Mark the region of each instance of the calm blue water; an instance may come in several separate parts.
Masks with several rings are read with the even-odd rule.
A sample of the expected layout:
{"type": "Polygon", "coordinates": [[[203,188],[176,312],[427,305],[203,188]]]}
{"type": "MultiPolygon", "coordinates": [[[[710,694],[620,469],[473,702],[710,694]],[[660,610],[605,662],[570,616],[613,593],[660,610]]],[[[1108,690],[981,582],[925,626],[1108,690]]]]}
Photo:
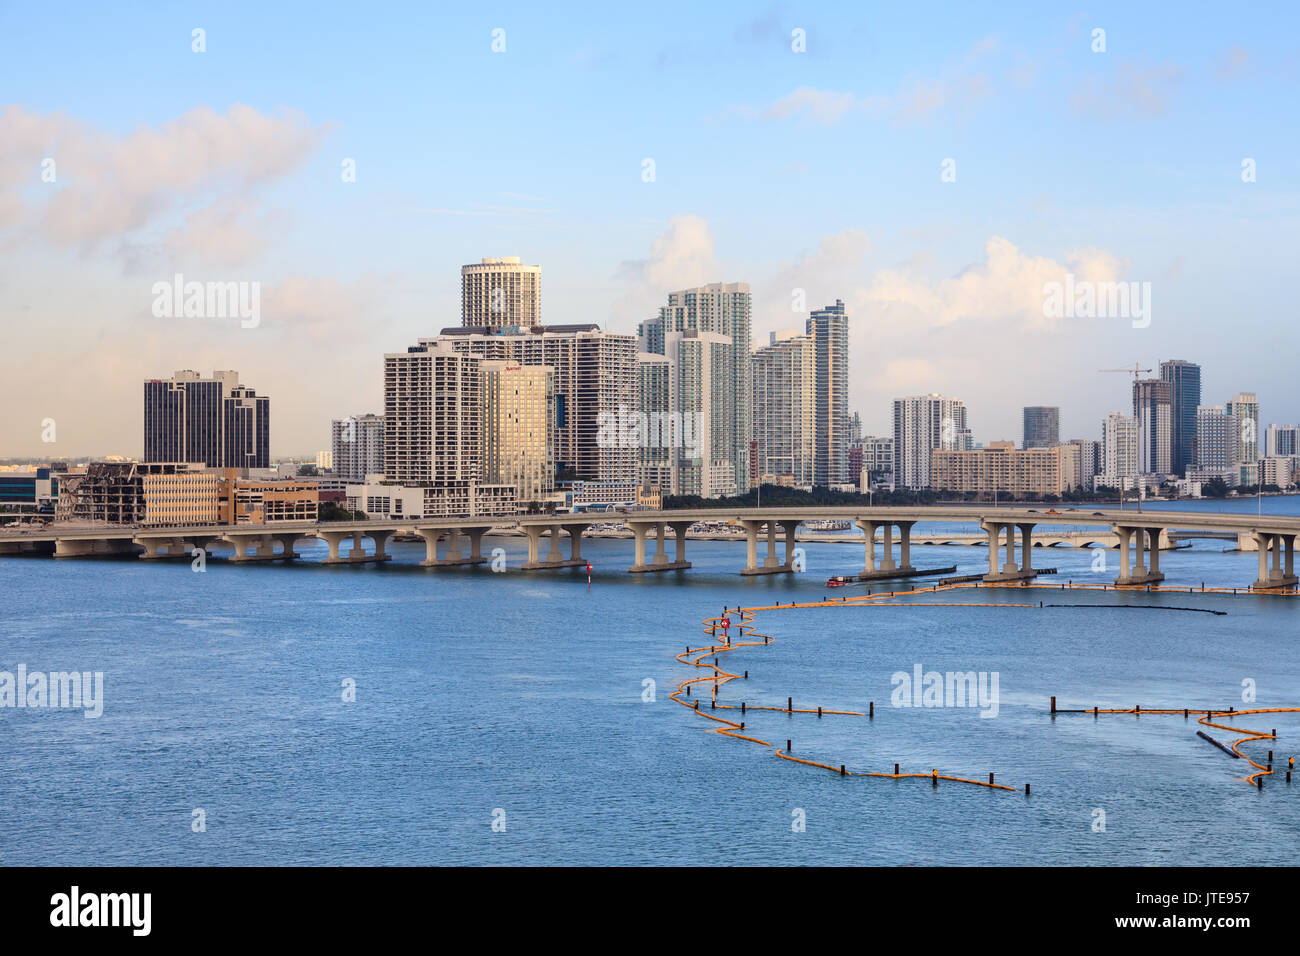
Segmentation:
{"type": "MultiPolygon", "coordinates": [[[[859,545],[808,544],[805,575],[742,579],[743,545],[690,541],[691,572],[630,576],[631,541],[584,542],[597,569],[590,590],[578,571],[421,570],[422,545],[394,545],[397,561],[383,568],[323,568],[324,548],[302,543],[294,567],[172,564],[105,560],[0,559],[0,669],[104,671],[106,708],[97,721],[74,711],[0,709],[0,864],[466,863],[1293,864],[1300,844],[1300,782],[1253,791],[1238,779],[1245,769],[1202,740],[1182,718],[1046,716],[1050,694],[1063,706],[1241,706],[1242,680],[1256,681],[1259,706],[1300,706],[1299,599],[1027,591],[949,592],[938,600],[1090,604],[1088,608],[865,607],[775,611],[758,620],[777,643],[731,654],[730,663],[752,676],[727,688],[730,699],[854,709],[876,702],[876,720],[749,713],[748,730],[773,741],[793,738],[796,754],[858,769],[939,771],[1033,786],[1033,797],[949,784],[836,777],[709,732],[711,724],[667,699],[678,681],[700,673],[676,663],[674,654],[702,642],[699,621],[726,606],[818,598],[828,575],[861,569],[859,545]],[[980,719],[978,710],[889,707],[892,673],[926,669],[998,672],[1001,703],[997,719],[980,719]],[[1132,608],[1132,604],[1225,609],[1227,616],[1132,608]],[[341,702],[343,679],[356,680],[356,703],[341,702]],[[206,811],[206,833],[191,832],[193,809],[206,811]],[[642,702],[644,679],[656,681],[657,701],[642,702]],[[806,813],[806,832],[791,832],[794,810],[806,813]],[[495,808],[505,810],[506,832],[492,831],[495,808]],[[1106,832],[1093,832],[1096,809],[1105,810],[1106,832]]],[[[1161,559],[1170,583],[1250,584],[1256,556],[1222,553],[1228,542],[1206,541],[1161,559]]],[[[1060,547],[1034,554],[1075,581],[1111,581],[1117,568],[1095,573],[1092,553],[1060,547]]],[[[984,547],[918,547],[914,564],[983,571],[984,547]]],[[[1300,714],[1250,718],[1245,726],[1277,728],[1279,760],[1300,750],[1300,714]]],[[[491,539],[516,567],[524,558],[523,538],[491,539]]],[[[1297,498],[1273,499],[1263,506],[1296,514],[1297,498]]],[[[1251,502],[1199,503],[1253,511],[1251,502]]]]}

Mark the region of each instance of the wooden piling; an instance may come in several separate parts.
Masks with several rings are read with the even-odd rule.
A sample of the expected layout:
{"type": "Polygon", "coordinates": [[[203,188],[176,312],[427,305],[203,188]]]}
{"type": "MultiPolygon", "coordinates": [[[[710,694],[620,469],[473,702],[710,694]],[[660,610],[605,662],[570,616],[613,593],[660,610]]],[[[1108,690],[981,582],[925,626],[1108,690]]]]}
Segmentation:
{"type": "Polygon", "coordinates": [[[1050,713],[1055,714],[1057,709],[1056,706],[1056,697],[1053,695],[1050,699],[1050,713]]]}
{"type": "Polygon", "coordinates": [[[874,702],[869,702],[869,719],[874,719],[874,702]]]}
{"type": "Polygon", "coordinates": [[[895,776],[899,775],[900,771],[900,765],[897,763],[895,763],[894,768],[894,774],[895,776]]]}

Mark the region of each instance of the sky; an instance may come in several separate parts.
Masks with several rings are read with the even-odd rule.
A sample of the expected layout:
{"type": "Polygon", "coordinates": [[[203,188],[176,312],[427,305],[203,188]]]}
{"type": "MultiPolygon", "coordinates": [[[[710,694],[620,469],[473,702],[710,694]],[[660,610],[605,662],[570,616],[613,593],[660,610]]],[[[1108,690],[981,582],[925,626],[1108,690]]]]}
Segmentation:
{"type": "Polygon", "coordinates": [[[382,409],[382,357],[459,322],[459,266],[492,255],[541,264],[544,323],[592,322],[629,334],[676,289],[713,281],[751,283],[756,346],[773,330],[802,327],[807,311],[842,298],[850,311],[850,402],[869,434],[890,434],[890,400],[934,391],[964,399],[976,441],[1020,438],[1023,405],[1060,405],[1062,438],[1097,438],[1108,411],[1131,412],[1130,375],[1099,371],[1181,358],[1202,364],[1205,404],[1257,391],[1263,424],[1300,420],[1295,280],[1300,233],[1300,55],[1295,4],[753,4],[354,5],[333,3],[41,4],[0,3],[0,457],[142,454],[142,381],[184,369],[232,369],[272,403],[272,455],[306,455],[328,446],[330,419],[382,409]],[[260,321],[157,315],[154,284],[184,280],[258,283],[260,321]],[[1150,283],[1148,319],[1045,315],[1045,286],[1073,281],[1150,283]]]}

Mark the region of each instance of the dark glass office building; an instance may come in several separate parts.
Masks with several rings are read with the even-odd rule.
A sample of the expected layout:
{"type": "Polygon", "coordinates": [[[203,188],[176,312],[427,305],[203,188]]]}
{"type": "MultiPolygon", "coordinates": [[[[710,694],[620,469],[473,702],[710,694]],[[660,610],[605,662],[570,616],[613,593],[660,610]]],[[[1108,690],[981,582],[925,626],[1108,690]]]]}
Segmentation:
{"type": "Polygon", "coordinates": [[[1201,403],[1201,369],[1199,365],[1182,360],[1170,360],[1160,363],[1161,380],[1171,385],[1171,469],[1180,476],[1185,475],[1189,467],[1195,467],[1198,462],[1197,437],[1197,408],[1201,403]]]}
{"type": "Polygon", "coordinates": [[[1032,406],[1023,408],[1023,441],[1022,448],[1026,449],[1055,447],[1059,442],[1059,407],[1039,406],[1032,406]]]}
{"type": "Polygon", "coordinates": [[[144,456],[146,461],[200,463],[209,467],[270,468],[269,441],[269,399],[239,384],[237,372],[214,372],[211,379],[203,379],[196,372],[185,370],[166,380],[149,380],[144,383],[144,456]]]}

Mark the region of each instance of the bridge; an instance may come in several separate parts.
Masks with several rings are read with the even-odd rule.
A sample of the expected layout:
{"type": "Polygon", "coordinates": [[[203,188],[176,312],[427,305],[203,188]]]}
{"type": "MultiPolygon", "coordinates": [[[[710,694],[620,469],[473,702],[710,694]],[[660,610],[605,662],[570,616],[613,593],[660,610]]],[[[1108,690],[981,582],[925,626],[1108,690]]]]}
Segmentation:
{"type": "Polygon", "coordinates": [[[1294,548],[1300,517],[1236,515],[1220,513],[1059,510],[946,506],[887,507],[725,508],[527,516],[311,522],[168,528],[136,527],[49,527],[37,530],[0,532],[0,555],[49,554],[58,557],[137,554],[144,559],[181,558],[221,543],[234,549],[233,562],[292,561],[297,540],[318,537],[329,547],[326,565],[389,561],[386,544],[398,532],[420,537],[426,545],[425,567],[482,564],[481,537],[495,529],[515,529],[527,538],[528,555],[523,570],[582,566],[582,535],[595,524],[622,523],[634,536],[634,560],[628,572],[643,573],[690,569],[686,553],[687,531],[696,522],[729,522],[743,530],[746,549],[744,576],[794,572],[795,534],[801,522],[847,521],[864,532],[863,581],[915,575],[910,548],[919,541],[981,543],[989,549],[986,582],[1013,582],[1034,579],[1033,554],[1035,528],[1041,544],[1116,542],[1121,555],[1117,586],[1162,582],[1160,555],[1176,538],[1189,536],[1236,537],[1242,549],[1258,551],[1257,589],[1295,588],[1294,548]],[[979,533],[912,535],[915,525],[936,522],[977,525],[979,533]],[[666,545],[669,528],[676,542],[670,559],[666,545]],[[561,550],[562,537],[569,537],[568,555],[561,550]],[[351,550],[342,554],[341,543],[351,540],[351,550]],[[760,560],[760,540],[766,545],[760,560]]]}

